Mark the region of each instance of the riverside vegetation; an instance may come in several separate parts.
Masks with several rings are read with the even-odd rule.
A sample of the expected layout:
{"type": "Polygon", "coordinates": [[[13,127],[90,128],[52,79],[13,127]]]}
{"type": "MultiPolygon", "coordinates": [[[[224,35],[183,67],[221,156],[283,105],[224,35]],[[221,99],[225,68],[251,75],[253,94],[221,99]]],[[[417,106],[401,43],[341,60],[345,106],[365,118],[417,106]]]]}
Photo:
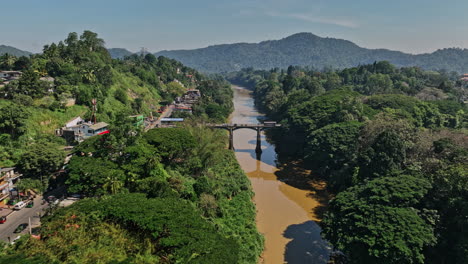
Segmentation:
{"type": "Polygon", "coordinates": [[[321,221],[323,235],[339,253],[335,254],[335,263],[468,263],[468,149],[467,130],[466,83],[459,81],[445,72],[424,71],[415,67],[397,68],[387,62],[377,62],[373,64],[335,71],[331,70],[322,72],[291,66],[286,71],[275,69],[268,71],[249,69],[230,74],[226,77],[235,83],[253,88],[257,105],[271,118],[283,124],[281,130],[271,135],[282,159],[303,160],[305,166],[313,170],[311,177],[319,177],[327,181],[328,189],[335,194],[321,221]]]}
{"type": "Polygon", "coordinates": [[[256,263],[263,249],[263,239],[256,229],[250,182],[239,166],[232,152],[226,149],[226,135],[221,131],[208,130],[197,125],[198,120],[223,122],[232,110],[232,92],[229,85],[220,80],[212,80],[173,60],[148,54],[144,56],[134,55],[121,60],[112,60],[103,43],[94,32],[86,31],[80,37],[72,32],[65,41],[45,46],[42,54],[18,58],[8,55],[1,56],[0,66],[5,70],[15,69],[24,71],[22,77],[0,89],[5,99],[0,101],[0,166],[17,166],[24,175],[22,188],[44,189],[47,185],[65,184],[70,193],[78,192],[90,197],[63,209],[57,209],[42,219],[41,238],[36,239],[26,235],[13,245],[2,247],[0,254],[0,263],[256,263]],[[192,125],[181,128],[162,128],[144,132],[127,117],[133,114],[147,114],[165,101],[170,101],[184,92],[184,86],[200,89],[203,97],[194,107],[194,114],[188,121],[192,125]],[[74,154],[62,175],[49,176],[61,168],[65,155],[63,148],[64,142],[53,135],[53,130],[74,116],[81,115],[89,118],[92,97],[98,100],[98,120],[111,123],[110,134],[93,137],[75,147],[74,154]],[[39,79],[43,76],[50,76],[55,79],[53,84],[39,79]],[[72,99],[77,104],[66,106],[72,99]]]}

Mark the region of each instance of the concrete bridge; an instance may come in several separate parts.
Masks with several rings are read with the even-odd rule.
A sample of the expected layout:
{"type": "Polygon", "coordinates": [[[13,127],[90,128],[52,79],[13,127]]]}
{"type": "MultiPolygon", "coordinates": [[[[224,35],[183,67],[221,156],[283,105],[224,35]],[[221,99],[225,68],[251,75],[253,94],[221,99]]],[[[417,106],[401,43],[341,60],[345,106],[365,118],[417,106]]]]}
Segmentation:
{"type": "Polygon", "coordinates": [[[261,146],[261,131],[266,129],[273,128],[281,127],[281,125],[271,121],[266,121],[262,124],[206,124],[207,127],[209,127],[217,129],[224,129],[228,131],[229,131],[229,149],[234,150],[233,134],[235,130],[242,129],[251,129],[257,131],[257,139],[255,152],[259,155],[262,151],[261,146]]]}

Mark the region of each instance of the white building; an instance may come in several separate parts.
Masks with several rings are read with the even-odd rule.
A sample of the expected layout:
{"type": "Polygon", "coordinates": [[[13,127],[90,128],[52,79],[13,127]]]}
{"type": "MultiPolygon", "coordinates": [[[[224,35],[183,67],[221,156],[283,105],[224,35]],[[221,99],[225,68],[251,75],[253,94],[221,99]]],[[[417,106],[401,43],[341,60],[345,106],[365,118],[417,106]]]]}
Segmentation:
{"type": "Polygon", "coordinates": [[[7,80],[15,79],[19,79],[21,77],[22,73],[23,72],[17,71],[0,71],[0,78],[3,78],[7,80]]]}
{"type": "Polygon", "coordinates": [[[0,168],[0,204],[4,204],[3,201],[7,198],[12,198],[11,195],[11,191],[14,186],[15,182],[23,175],[15,173],[14,168],[0,168]]]}
{"type": "Polygon", "coordinates": [[[69,142],[75,141],[80,142],[88,138],[96,135],[100,135],[104,134],[109,133],[108,124],[104,122],[99,122],[95,124],[89,122],[85,122],[81,117],[77,117],[67,122],[65,126],[60,129],[56,130],[56,135],[62,136],[69,142]]]}

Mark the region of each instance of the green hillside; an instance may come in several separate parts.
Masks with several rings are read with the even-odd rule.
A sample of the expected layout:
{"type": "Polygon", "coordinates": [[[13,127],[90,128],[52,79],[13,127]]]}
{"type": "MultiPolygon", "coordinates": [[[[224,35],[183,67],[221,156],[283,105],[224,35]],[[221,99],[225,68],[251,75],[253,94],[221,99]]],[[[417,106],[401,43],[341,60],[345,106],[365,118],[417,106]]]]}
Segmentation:
{"type": "Polygon", "coordinates": [[[212,80],[174,60],[149,54],[130,56],[120,60],[113,59],[96,33],[86,31],[81,35],[71,32],[65,40],[45,46],[43,52],[29,57],[0,56],[0,69],[22,69],[21,78],[0,85],[0,168],[13,166],[23,175],[16,187],[22,191],[33,189],[40,191],[66,189],[68,193],[79,193],[89,197],[65,209],[50,207],[41,221],[41,240],[25,235],[13,245],[1,247],[0,263],[256,263],[263,249],[263,240],[255,225],[255,210],[250,182],[235,159],[234,153],[226,148],[227,138],[224,132],[194,125],[185,127],[152,129],[146,132],[134,125],[130,115],[141,114],[148,116],[151,111],[158,116],[156,109],[184,93],[187,88],[198,88],[202,95],[193,108],[193,114],[186,117],[186,123],[193,124],[203,120],[209,122],[225,122],[232,110],[232,91],[229,84],[221,80],[212,80]],[[73,147],[71,160],[65,165],[64,139],[54,135],[54,131],[73,117],[80,116],[90,120],[91,99],[97,100],[97,120],[109,123],[109,133],[89,138],[73,147]]]}

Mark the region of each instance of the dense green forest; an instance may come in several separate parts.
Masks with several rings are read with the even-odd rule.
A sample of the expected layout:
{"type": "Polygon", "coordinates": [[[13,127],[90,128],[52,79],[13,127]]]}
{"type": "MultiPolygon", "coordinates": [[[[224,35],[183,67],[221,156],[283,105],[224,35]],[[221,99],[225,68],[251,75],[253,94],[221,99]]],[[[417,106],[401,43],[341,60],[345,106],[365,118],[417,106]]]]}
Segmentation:
{"type": "Polygon", "coordinates": [[[130,132],[121,125],[122,133],[114,133],[86,140],[75,149],[76,154],[67,166],[68,173],[56,181],[64,180],[70,192],[82,193],[91,198],[80,201],[65,209],[61,209],[42,220],[41,240],[26,238],[5,251],[5,259],[24,259],[24,263],[36,262],[70,263],[113,263],[255,263],[263,248],[263,241],[256,228],[255,221],[255,208],[251,200],[253,195],[249,181],[237,163],[232,152],[225,149],[226,135],[220,131],[214,131],[197,127],[156,129],[129,137],[130,132]]]}
{"type": "Polygon", "coordinates": [[[348,263],[468,263],[468,133],[468,110],[466,106],[466,84],[455,80],[448,73],[424,71],[416,67],[398,68],[385,61],[372,64],[336,71],[317,72],[297,67],[290,67],[286,70],[265,71],[249,69],[227,75],[232,82],[253,88],[257,105],[271,118],[282,124],[282,129],[271,136],[275,143],[281,159],[303,160],[304,165],[312,169],[312,177],[319,177],[325,180],[330,191],[334,194],[321,223],[323,235],[337,251],[343,253],[348,263]]]}
{"type": "Polygon", "coordinates": [[[360,47],[350,41],[332,38],[324,38],[308,33],[300,33],[278,40],[265,41],[258,43],[243,43],[216,45],[198,49],[186,50],[160,51],[154,55],[159,56],[164,56],[178,60],[188,66],[204,72],[213,72],[217,73],[237,71],[250,67],[266,70],[273,68],[285,69],[290,65],[294,65],[319,69],[330,68],[340,69],[386,60],[400,67],[413,66],[418,66],[428,70],[438,70],[443,69],[460,73],[468,72],[468,50],[453,48],[438,50],[432,53],[414,55],[401,52],[382,49],[368,49],[360,47]]]}
{"type": "Polygon", "coordinates": [[[174,60],[149,54],[128,56],[124,59],[112,60],[102,41],[94,32],[86,31],[80,36],[73,32],[63,41],[45,46],[43,52],[29,57],[17,57],[6,54],[0,57],[0,70],[22,70],[22,76],[0,88],[0,167],[15,166],[24,175],[18,186],[21,190],[66,186],[68,193],[80,193],[88,197],[65,209],[49,210],[47,217],[42,218],[41,239],[37,240],[27,235],[13,245],[3,247],[0,253],[0,263],[250,263],[255,263],[263,248],[263,239],[257,231],[250,182],[239,166],[232,152],[226,149],[227,138],[223,132],[199,127],[197,123],[201,121],[223,122],[233,110],[231,86],[221,79],[210,79],[174,60]],[[134,125],[130,115],[155,113],[156,109],[184,93],[187,88],[198,88],[203,96],[193,108],[195,113],[188,118],[186,126],[178,128],[160,128],[144,132],[142,128],[134,125]],[[72,150],[73,157],[59,175],[65,159],[64,140],[54,135],[54,130],[75,116],[89,118],[92,98],[97,98],[97,119],[110,123],[110,133],[87,139],[72,150]]]}

